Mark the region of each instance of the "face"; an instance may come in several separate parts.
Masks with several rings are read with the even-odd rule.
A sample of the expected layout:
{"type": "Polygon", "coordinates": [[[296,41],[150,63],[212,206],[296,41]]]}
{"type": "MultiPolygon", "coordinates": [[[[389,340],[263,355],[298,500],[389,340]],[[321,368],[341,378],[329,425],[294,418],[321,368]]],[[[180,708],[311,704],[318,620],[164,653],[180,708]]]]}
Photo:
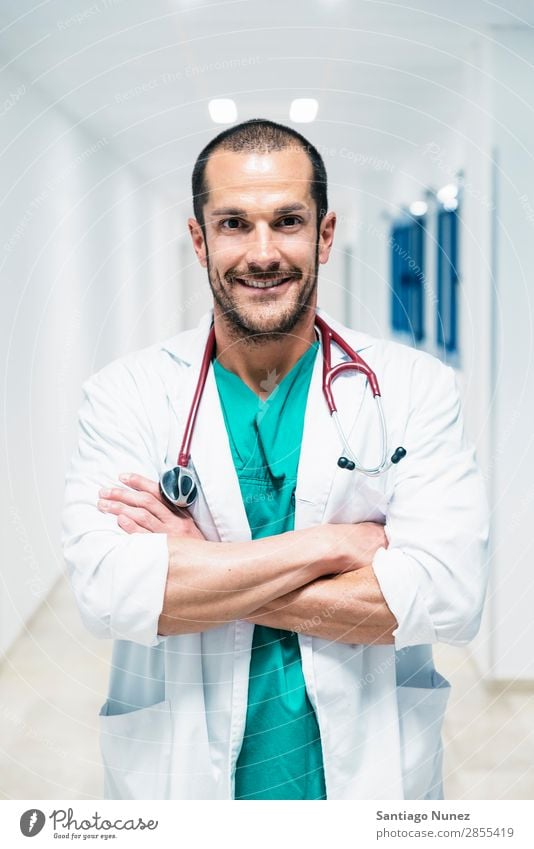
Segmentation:
{"type": "Polygon", "coordinates": [[[323,219],[318,239],[316,205],[310,193],[312,174],[311,161],[301,149],[289,148],[271,153],[217,151],[210,157],[205,171],[209,194],[204,209],[205,237],[198,222],[190,218],[188,223],[196,253],[202,265],[207,268],[210,286],[213,294],[215,318],[223,321],[233,335],[253,341],[266,341],[278,334],[294,331],[313,320],[313,311],[316,305],[318,264],[327,261],[333,239],[336,214],[330,213],[323,219]]]}

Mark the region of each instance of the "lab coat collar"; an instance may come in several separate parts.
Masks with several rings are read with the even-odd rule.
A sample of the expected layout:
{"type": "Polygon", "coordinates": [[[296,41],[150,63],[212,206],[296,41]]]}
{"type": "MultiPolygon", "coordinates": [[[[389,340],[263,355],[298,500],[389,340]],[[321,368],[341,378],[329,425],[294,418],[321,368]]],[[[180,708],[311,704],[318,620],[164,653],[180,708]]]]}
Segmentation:
{"type": "MultiPolygon", "coordinates": [[[[161,343],[162,348],[187,365],[199,365],[203,355],[207,338],[213,319],[213,310],[208,310],[201,318],[197,327],[174,335],[161,343]]],[[[332,317],[322,309],[318,307],[317,312],[329,325],[340,333],[358,353],[373,346],[375,341],[372,337],[358,331],[350,330],[332,317]]],[[[341,353],[337,361],[333,352],[332,363],[343,360],[341,353]]]]}
{"type": "Polygon", "coordinates": [[[161,344],[161,348],[167,351],[175,358],[180,360],[185,364],[189,365],[200,364],[204,352],[208,334],[213,320],[213,310],[209,310],[201,318],[196,328],[190,329],[177,334],[165,340],[161,344]]]}

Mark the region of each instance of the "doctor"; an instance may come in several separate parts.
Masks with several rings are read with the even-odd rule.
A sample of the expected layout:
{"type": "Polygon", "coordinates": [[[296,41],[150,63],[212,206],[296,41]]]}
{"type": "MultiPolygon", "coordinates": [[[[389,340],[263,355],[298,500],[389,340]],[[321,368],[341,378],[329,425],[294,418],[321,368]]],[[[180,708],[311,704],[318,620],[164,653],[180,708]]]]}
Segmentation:
{"type": "MultiPolygon", "coordinates": [[[[317,311],[370,366],[379,379],[389,447],[406,446],[403,460],[374,478],[338,464],[343,447],[323,395],[323,352],[316,328],[318,265],[328,262],[337,216],[327,210],[326,174],[320,154],[300,134],[282,125],[256,118],[222,132],[200,153],[193,172],[194,217],[188,223],[196,255],[208,274],[214,308],[196,328],[111,363],[85,383],[78,444],[67,478],[63,526],[64,553],[82,619],[96,636],[115,640],[108,698],[100,715],[106,798],[217,799],[442,799],[442,722],[450,687],[433,666],[432,643],[466,644],[478,631],[486,584],[487,507],[472,447],[466,443],[454,371],[423,352],[352,331],[317,311]],[[199,493],[189,509],[173,508],[159,490],[159,477],[177,463],[213,321],[215,346],[193,428],[190,453],[199,493]]],[[[381,430],[368,380],[353,370],[337,378],[332,387],[341,425],[351,449],[365,467],[375,466],[381,452],[381,430]]],[[[347,359],[336,344],[331,345],[332,366],[347,359]]]]}

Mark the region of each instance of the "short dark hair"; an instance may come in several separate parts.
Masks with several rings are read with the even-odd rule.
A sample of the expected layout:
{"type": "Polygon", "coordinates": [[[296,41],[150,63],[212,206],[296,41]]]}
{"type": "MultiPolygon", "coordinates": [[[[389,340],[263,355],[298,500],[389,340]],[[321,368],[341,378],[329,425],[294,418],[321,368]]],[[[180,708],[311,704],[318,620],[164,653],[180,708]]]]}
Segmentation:
{"type": "Polygon", "coordinates": [[[327,196],[327,175],[323,159],[315,147],[301,134],[289,127],[266,119],[254,118],[238,124],[221,132],[206,145],[197,158],[192,175],[192,190],[194,215],[204,231],[203,208],[206,202],[209,189],[205,177],[206,166],[211,155],[216,149],[221,149],[238,152],[248,151],[266,153],[286,149],[296,142],[299,149],[303,149],[307,154],[312,166],[311,195],[315,201],[317,210],[317,231],[319,231],[320,222],[327,212],[328,207],[327,196]]]}

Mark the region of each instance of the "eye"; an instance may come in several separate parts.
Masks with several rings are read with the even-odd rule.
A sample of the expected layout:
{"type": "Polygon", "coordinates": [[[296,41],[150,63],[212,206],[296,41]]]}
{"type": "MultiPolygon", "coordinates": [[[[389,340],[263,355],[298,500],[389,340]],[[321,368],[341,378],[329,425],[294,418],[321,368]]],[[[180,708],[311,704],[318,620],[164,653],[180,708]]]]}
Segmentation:
{"type": "Polygon", "coordinates": [[[235,217],[224,219],[219,222],[219,226],[223,229],[227,229],[232,230],[240,229],[240,225],[244,223],[240,219],[235,217]]]}
{"type": "Polygon", "coordinates": [[[297,224],[302,223],[302,219],[298,216],[290,215],[291,216],[286,216],[281,219],[278,223],[282,224],[289,227],[294,226],[297,224]]]}

